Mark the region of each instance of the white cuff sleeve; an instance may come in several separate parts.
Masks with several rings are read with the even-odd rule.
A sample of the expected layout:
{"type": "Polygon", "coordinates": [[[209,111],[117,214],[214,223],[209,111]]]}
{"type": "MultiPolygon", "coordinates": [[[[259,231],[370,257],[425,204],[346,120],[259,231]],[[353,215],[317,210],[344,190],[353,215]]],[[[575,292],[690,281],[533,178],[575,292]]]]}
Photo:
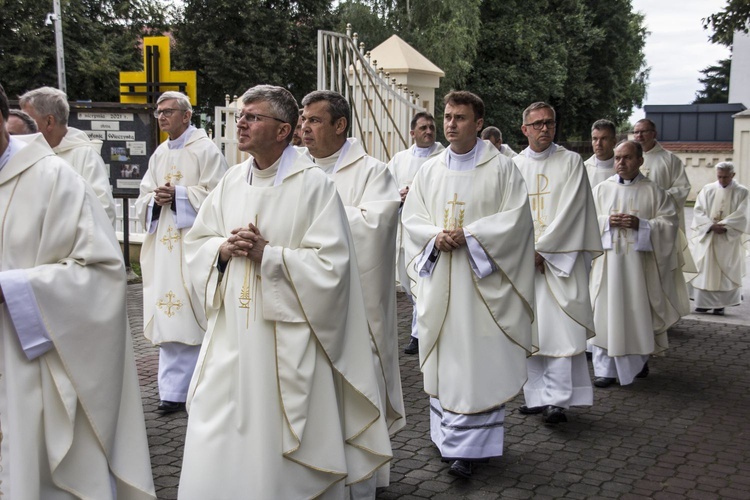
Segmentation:
{"type": "Polygon", "coordinates": [[[6,305],[22,348],[28,360],[31,361],[54,347],[45,326],[32,288],[23,270],[8,270],[0,273],[0,287],[2,287],[6,305]]]}
{"type": "Polygon", "coordinates": [[[601,240],[602,244],[603,250],[611,250],[613,247],[613,234],[610,228],[609,218],[607,218],[601,240]]]}
{"type": "Polygon", "coordinates": [[[179,185],[175,187],[176,224],[178,229],[188,228],[193,226],[197,213],[192,205],[190,204],[187,193],[187,187],[179,185]]]}
{"type": "Polygon", "coordinates": [[[488,258],[487,254],[473,235],[467,234],[465,231],[465,237],[471,266],[473,271],[478,278],[481,279],[489,275],[496,270],[493,262],[488,258]]]}
{"type": "Polygon", "coordinates": [[[436,235],[425,247],[424,251],[417,261],[416,268],[420,277],[425,277],[430,276],[439,258],[441,252],[435,248],[436,235]]]}
{"type": "Polygon", "coordinates": [[[158,220],[153,220],[153,212],[155,203],[155,199],[156,198],[152,197],[149,203],[148,208],[146,215],[146,227],[149,234],[151,234],[155,232],[157,228],[158,224],[158,220]]]}
{"type": "Polygon", "coordinates": [[[639,219],[639,227],[638,231],[637,242],[635,246],[635,251],[653,251],[653,247],[650,238],[650,233],[651,229],[648,221],[644,219],[639,219]]]}
{"type": "Polygon", "coordinates": [[[550,268],[557,277],[569,277],[572,271],[578,255],[578,252],[561,253],[548,253],[538,252],[547,262],[550,268]]]}

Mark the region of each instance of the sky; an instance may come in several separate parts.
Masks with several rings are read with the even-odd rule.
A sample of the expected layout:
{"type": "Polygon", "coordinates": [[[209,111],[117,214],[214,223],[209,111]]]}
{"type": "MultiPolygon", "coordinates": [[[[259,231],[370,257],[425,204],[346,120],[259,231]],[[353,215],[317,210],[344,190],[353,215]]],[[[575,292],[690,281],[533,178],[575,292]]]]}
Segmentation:
{"type": "MultiPolygon", "coordinates": [[[[708,42],[708,37],[712,32],[702,29],[702,19],[716,12],[721,11],[726,4],[726,0],[633,0],[633,9],[645,14],[645,26],[650,33],[647,37],[644,51],[647,66],[651,68],[644,105],[655,104],[688,104],[692,102],[696,93],[702,86],[698,79],[703,76],[700,70],[730,56],[730,48],[708,42]]],[[[645,116],[642,109],[636,109],[630,119],[632,123],[645,116]]]]}

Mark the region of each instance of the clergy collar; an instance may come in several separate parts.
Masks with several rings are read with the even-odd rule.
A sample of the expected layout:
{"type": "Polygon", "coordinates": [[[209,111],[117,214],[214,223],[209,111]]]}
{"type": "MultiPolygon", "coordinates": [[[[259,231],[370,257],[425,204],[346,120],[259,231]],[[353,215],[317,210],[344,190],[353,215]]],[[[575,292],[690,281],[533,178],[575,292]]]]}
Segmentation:
{"type": "Polygon", "coordinates": [[[735,179],[731,179],[733,180],[725,187],[724,187],[720,184],[718,180],[716,182],[719,188],[722,189],[728,189],[733,187],[736,185],[736,181],[735,179]]]}
{"type": "Polygon", "coordinates": [[[449,170],[464,171],[471,170],[475,168],[482,149],[482,145],[485,145],[484,141],[477,139],[475,146],[469,152],[462,154],[455,153],[451,147],[446,148],[446,162],[449,170]]]}
{"type": "Polygon", "coordinates": [[[554,154],[558,147],[555,143],[551,143],[549,147],[545,150],[541,152],[537,152],[533,151],[529,146],[523,152],[526,157],[537,160],[544,160],[553,154],[554,154]]]}
{"type": "Polygon", "coordinates": [[[178,138],[173,140],[169,139],[167,141],[167,145],[169,149],[180,149],[184,148],[185,144],[194,131],[197,130],[196,127],[191,124],[178,138]]]}
{"type": "Polygon", "coordinates": [[[595,163],[597,168],[606,169],[610,169],[614,168],[614,155],[613,157],[607,160],[602,161],[595,157],[595,163]]]}
{"type": "Polygon", "coordinates": [[[437,147],[437,141],[430,146],[430,147],[426,148],[422,148],[417,146],[416,144],[412,146],[412,156],[423,158],[428,157],[433,154],[437,147]]]}
{"type": "Polygon", "coordinates": [[[0,170],[4,167],[17,152],[24,148],[27,144],[26,142],[19,140],[11,135],[9,138],[9,142],[7,147],[5,151],[0,158],[0,170]]]}
{"type": "Polygon", "coordinates": [[[619,184],[626,185],[631,185],[635,183],[641,179],[645,177],[643,175],[640,171],[633,179],[629,180],[624,179],[619,176],[619,174],[615,174],[613,177],[619,184]]]}
{"type": "Polygon", "coordinates": [[[345,157],[351,145],[351,143],[348,139],[339,150],[328,157],[322,158],[313,158],[314,163],[318,164],[327,174],[333,174],[337,172],[342,165],[342,161],[345,157]]]}

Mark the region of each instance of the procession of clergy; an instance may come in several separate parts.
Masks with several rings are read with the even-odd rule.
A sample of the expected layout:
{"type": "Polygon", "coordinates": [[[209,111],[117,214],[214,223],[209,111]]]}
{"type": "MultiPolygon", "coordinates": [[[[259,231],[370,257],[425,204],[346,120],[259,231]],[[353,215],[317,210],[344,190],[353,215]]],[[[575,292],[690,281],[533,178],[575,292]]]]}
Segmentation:
{"type": "MultiPolygon", "coordinates": [[[[654,123],[643,119],[635,125],[635,141],[616,142],[615,125],[603,119],[592,124],[593,156],[584,163],[579,155],[553,142],[557,121],[553,107],[539,101],[525,109],[521,128],[530,145],[518,155],[504,144],[499,129],[484,126],[484,102],[472,92],[454,91],[445,96],[444,131],[449,147],[437,144],[435,119],[424,111],[411,120],[412,147],[395,155],[388,165],[368,156],[361,142],[348,136],[352,115],[346,98],[333,91],[314,91],[299,103],[282,87],[259,85],[246,91],[236,116],[239,147],[250,159],[230,168],[206,132],[191,125],[192,108],[185,95],[169,91],[160,96],[154,116],[169,138],[152,154],[136,206],[139,220],[148,233],[142,247],[144,335],[159,348],[159,411],[166,413],[189,411],[179,491],[179,498],[375,498],[377,488],[389,485],[390,436],[406,424],[399,371],[394,274],[414,308],[408,353],[417,353],[430,405],[431,436],[452,475],[468,479],[476,465],[503,454],[505,404],[523,390],[522,414],[540,414],[547,425],[567,421],[567,408],[594,404],[586,353],[591,351],[597,388],[648,376],[648,358],[667,349],[667,329],[689,312],[687,278],[697,311],[719,313],[740,302],[748,218],[748,190],[734,181],[732,163],[717,164],[717,180],[699,193],[692,226],[692,258],[684,232],[683,210],[690,188],[681,160],[658,145],[654,123]]],[[[125,306],[126,282],[121,252],[113,230],[114,204],[99,143],[67,125],[69,109],[65,93],[45,86],[20,96],[21,111],[12,110],[0,86],[0,253],[0,496],[7,498],[155,498],[140,395],[125,306]]]]}

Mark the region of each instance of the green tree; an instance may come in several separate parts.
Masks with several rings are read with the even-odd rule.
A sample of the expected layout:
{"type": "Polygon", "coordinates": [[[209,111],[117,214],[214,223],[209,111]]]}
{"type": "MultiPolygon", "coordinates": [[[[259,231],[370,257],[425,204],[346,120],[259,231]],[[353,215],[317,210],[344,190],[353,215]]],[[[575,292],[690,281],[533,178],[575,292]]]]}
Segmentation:
{"type": "MultiPolygon", "coordinates": [[[[141,66],[140,39],[144,32],[153,31],[159,32],[165,28],[169,9],[156,0],[63,0],[62,14],[67,90],[69,98],[73,100],[113,101],[119,100],[119,71],[138,70],[141,66]]],[[[4,35],[0,38],[0,74],[9,95],[15,95],[43,85],[58,86],[54,27],[45,25],[47,14],[53,10],[52,1],[24,0],[0,0],[0,29],[4,35]]]]}
{"type": "Polygon", "coordinates": [[[317,61],[317,29],[330,29],[332,21],[329,0],[186,0],[174,33],[176,45],[175,61],[181,68],[195,68],[197,72],[199,105],[208,108],[224,104],[225,95],[240,95],[248,88],[257,84],[272,84],[286,87],[299,99],[315,88],[317,61]]]}
{"type": "Polygon", "coordinates": [[[728,103],[729,95],[729,84],[731,68],[731,59],[727,58],[719,61],[716,65],[709,66],[700,71],[704,76],[698,80],[703,85],[703,89],[699,90],[693,103],[695,104],[704,103],[728,103]]]}
{"type": "Polygon", "coordinates": [[[709,38],[711,42],[727,46],[731,46],[733,42],[733,35],[735,31],[748,33],[750,21],[750,1],[746,0],[728,0],[724,9],[703,19],[704,29],[712,29],[714,33],[709,38]]]}

